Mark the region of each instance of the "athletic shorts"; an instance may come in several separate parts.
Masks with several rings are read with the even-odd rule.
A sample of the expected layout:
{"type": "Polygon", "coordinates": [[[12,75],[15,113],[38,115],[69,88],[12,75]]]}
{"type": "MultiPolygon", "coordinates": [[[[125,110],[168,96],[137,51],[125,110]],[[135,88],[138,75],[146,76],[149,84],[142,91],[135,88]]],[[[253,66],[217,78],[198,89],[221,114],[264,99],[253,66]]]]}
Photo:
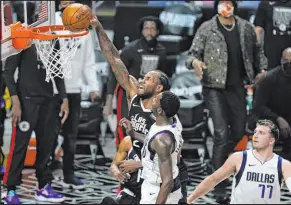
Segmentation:
{"type": "MultiPolygon", "coordinates": [[[[160,184],[153,184],[146,181],[143,181],[142,187],[141,190],[141,199],[140,204],[155,204],[160,190],[160,184]]],[[[169,194],[167,199],[166,204],[178,204],[180,199],[182,198],[181,188],[178,189],[174,191],[169,194]]]]}

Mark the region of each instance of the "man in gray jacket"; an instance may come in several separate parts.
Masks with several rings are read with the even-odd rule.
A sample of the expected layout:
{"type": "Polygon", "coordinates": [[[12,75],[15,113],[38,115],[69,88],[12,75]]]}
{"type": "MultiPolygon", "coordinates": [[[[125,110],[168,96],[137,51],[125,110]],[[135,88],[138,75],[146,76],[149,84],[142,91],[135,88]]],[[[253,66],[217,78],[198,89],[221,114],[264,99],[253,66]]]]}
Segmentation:
{"type": "MultiPolygon", "coordinates": [[[[218,14],[208,21],[202,24],[198,30],[194,38],[193,43],[189,51],[189,57],[186,62],[186,66],[190,69],[194,69],[195,73],[200,77],[203,87],[203,94],[206,105],[210,112],[214,125],[214,140],[212,165],[215,170],[222,166],[228,156],[234,149],[237,144],[242,138],[244,134],[246,121],[246,100],[245,83],[250,84],[256,83],[264,75],[263,71],[267,68],[267,60],[262,49],[257,41],[254,25],[233,14],[237,6],[236,0],[228,1],[222,1],[216,0],[214,5],[218,14]]],[[[216,189],[218,196],[220,196],[220,190],[225,190],[224,188],[226,183],[222,183],[216,189]]],[[[222,191],[222,195],[226,194],[222,191]]],[[[218,197],[218,202],[221,197],[218,197]]]]}

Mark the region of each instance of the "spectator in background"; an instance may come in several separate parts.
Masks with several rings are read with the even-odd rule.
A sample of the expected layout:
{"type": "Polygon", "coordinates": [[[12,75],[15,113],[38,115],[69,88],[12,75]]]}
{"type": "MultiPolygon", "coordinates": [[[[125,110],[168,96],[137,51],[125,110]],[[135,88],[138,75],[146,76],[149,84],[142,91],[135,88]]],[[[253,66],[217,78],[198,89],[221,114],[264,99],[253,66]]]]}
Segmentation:
{"type": "MultiPolygon", "coordinates": [[[[267,61],[262,50],[259,46],[257,42],[255,30],[252,24],[234,14],[238,4],[235,0],[229,1],[221,1],[217,0],[214,5],[218,15],[214,16],[211,20],[207,21],[200,26],[194,38],[193,43],[189,51],[189,57],[186,62],[186,66],[190,69],[194,69],[196,74],[201,77],[203,88],[203,94],[206,105],[210,112],[214,125],[214,139],[212,165],[215,170],[219,169],[244,135],[246,120],[246,92],[243,84],[246,79],[248,83],[252,83],[257,75],[257,80],[264,76],[260,72],[267,68],[267,61]]],[[[226,200],[225,195],[225,186],[229,183],[222,183],[216,188],[217,202],[222,202],[226,200]]]]}
{"type": "MultiPolygon", "coordinates": [[[[163,29],[163,25],[161,21],[156,17],[150,16],[146,16],[141,19],[138,26],[141,33],[141,38],[129,43],[122,51],[120,55],[121,59],[127,68],[130,75],[137,79],[142,79],[144,75],[150,71],[157,70],[165,71],[166,55],[166,48],[157,41],[157,38],[163,29]]],[[[128,117],[128,106],[126,94],[125,90],[121,86],[117,86],[117,117],[118,122],[124,117],[128,117]]],[[[103,113],[105,118],[113,113],[112,108],[112,99],[117,83],[115,76],[112,73],[110,68],[111,75],[107,85],[107,93],[106,102],[103,113]]],[[[121,142],[125,135],[123,128],[119,126],[116,133],[117,145],[121,142]]]]}
{"type": "MultiPolygon", "coordinates": [[[[35,45],[31,45],[30,47],[15,55],[8,57],[5,61],[3,76],[11,97],[12,105],[11,113],[12,117],[13,132],[6,170],[3,181],[7,188],[7,195],[4,199],[4,204],[20,204],[21,202],[16,192],[16,186],[21,185],[22,172],[24,167],[24,163],[28,145],[33,131],[35,132],[37,144],[37,152],[35,164],[36,174],[38,185],[34,196],[37,201],[44,202],[60,203],[65,200],[65,196],[54,191],[51,185],[53,178],[49,165],[51,162],[51,154],[54,144],[56,123],[55,106],[53,88],[53,84],[51,80],[49,82],[45,81],[46,75],[46,70],[42,62],[39,58],[35,45]],[[15,70],[18,69],[17,81],[15,81],[15,70]]],[[[64,80],[56,76],[55,81],[56,86],[60,92],[61,104],[59,113],[62,118],[62,122],[66,121],[69,112],[68,105],[68,101],[65,90],[64,80]]],[[[21,9],[24,2],[15,2],[16,6],[15,11],[17,15],[17,20],[24,24],[25,18],[21,9]]],[[[34,23],[34,15],[35,7],[33,6],[28,8],[27,24],[34,23]]],[[[57,40],[54,49],[59,49],[59,44],[57,40]]],[[[51,63],[57,63],[54,59],[51,63]]]]}
{"type": "MultiPolygon", "coordinates": [[[[53,87],[52,81],[45,82],[46,71],[42,63],[38,58],[36,47],[33,45],[18,54],[8,57],[5,63],[5,67],[3,75],[12,100],[12,106],[11,113],[13,126],[16,126],[16,135],[11,137],[11,145],[6,170],[3,182],[7,185],[8,194],[3,201],[7,204],[19,204],[21,203],[16,192],[16,186],[20,185],[22,172],[24,166],[24,162],[27,149],[32,132],[35,131],[37,143],[37,152],[35,165],[36,171],[36,176],[38,180],[38,188],[35,194],[36,201],[62,203],[65,199],[64,195],[57,193],[52,189],[51,184],[53,177],[49,168],[51,153],[53,149],[55,136],[56,120],[53,87]],[[18,76],[17,81],[15,83],[14,74],[18,67],[18,76]]],[[[60,112],[59,112],[63,122],[68,118],[68,100],[66,95],[64,81],[57,76],[54,80],[59,91],[60,89],[60,97],[62,101],[60,112]]]]}
{"type": "MultiPolygon", "coordinates": [[[[66,91],[69,103],[69,107],[70,113],[67,120],[63,125],[62,130],[62,136],[64,136],[63,149],[64,154],[63,159],[63,174],[64,176],[63,185],[66,189],[70,187],[76,189],[80,189],[84,188],[84,183],[74,175],[74,158],[76,150],[76,142],[78,133],[78,129],[81,105],[81,89],[83,82],[83,76],[90,87],[91,94],[90,95],[92,101],[95,101],[96,99],[101,97],[98,86],[97,78],[97,74],[94,68],[95,66],[95,58],[93,45],[93,41],[91,33],[83,38],[88,38],[79,45],[74,57],[73,57],[69,66],[71,67],[71,78],[65,78],[64,82],[65,82],[66,91]]],[[[60,11],[56,12],[55,18],[57,25],[62,24],[62,13],[67,6],[75,2],[76,1],[60,1],[60,11]]],[[[62,39],[60,39],[60,46],[62,46],[62,39]]],[[[90,32],[94,32],[91,29],[90,32]]]]}
{"type": "Polygon", "coordinates": [[[278,0],[276,1],[261,1],[257,9],[254,22],[256,29],[257,37],[261,44],[264,44],[264,49],[266,56],[268,60],[268,69],[274,68],[280,65],[281,61],[281,55],[284,49],[291,46],[291,0],[278,0]]]}
{"type": "Polygon", "coordinates": [[[281,64],[275,68],[270,72],[268,72],[266,78],[257,85],[254,97],[254,109],[253,111],[256,116],[260,118],[268,118],[272,120],[278,124],[280,130],[280,134],[284,141],[283,148],[283,152],[282,157],[283,157],[289,160],[291,159],[291,95],[291,46],[290,48],[285,49],[282,55],[281,60],[281,64]]]}

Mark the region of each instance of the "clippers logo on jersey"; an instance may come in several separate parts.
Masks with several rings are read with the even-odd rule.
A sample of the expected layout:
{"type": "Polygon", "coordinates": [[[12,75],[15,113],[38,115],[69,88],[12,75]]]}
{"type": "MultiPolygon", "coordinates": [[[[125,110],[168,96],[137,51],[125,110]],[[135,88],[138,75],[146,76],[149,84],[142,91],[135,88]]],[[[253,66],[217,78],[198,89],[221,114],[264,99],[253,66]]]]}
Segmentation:
{"type": "Polygon", "coordinates": [[[140,74],[143,76],[147,73],[154,70],[157,70],[159,61],[159,56],[155,55],[142,55],[142,59],[141,72],[140,74]]]}
{"type": "Polygon", "coordinates": [[[141,132],[146,135],[148,134],[148,129],[146,128],[147,124],[146,123],[146,119],[139,115],[140,114],[136,114],[133,116],[131,116],[131,120],[132,126],[134,131],[139,132],[141,132]]]}
{"type": "Polygon", "coordinates": [[[274,183],[275,179],[275,175],[273,174],[258,173],[254,172],[247,172],[246,179],[248,181],[250,181],[262,183],[274,183]]]}
{"type": "Polygon", "coordinates": [[[137,140],[133,140],[132,144],[133,142],[133,147],[140,148],[141,148],[140,144],[142,144],[137,140]]]}

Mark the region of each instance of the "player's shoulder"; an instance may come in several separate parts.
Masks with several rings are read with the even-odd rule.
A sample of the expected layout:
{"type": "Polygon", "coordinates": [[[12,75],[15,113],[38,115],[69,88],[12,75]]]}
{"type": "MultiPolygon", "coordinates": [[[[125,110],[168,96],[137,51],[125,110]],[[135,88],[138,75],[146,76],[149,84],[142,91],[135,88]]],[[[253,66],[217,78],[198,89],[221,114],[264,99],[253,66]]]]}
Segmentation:
{"type": "Polygon", "coordinates": [[[164,147],[171,146],[173,142],[173,138],[174,134],[172,131],[168,130],[165,130],[158,132],[157,135],[154,140],[161,146],[166,146],[164,147]]]}
{"type": "Polygon", "coordinates": [[[122,148],[122,149],[129,150],[131,148],[132,144],[131,137],[129,136],[124,137],[121,141],[119,146],[123,147],[122,148]]]}
{"type": "Polygon", "coordinates": [[[291,162],[289,160],[282,158],[282,167],[283,171],[286,170],[291,170],[291,162]]]}
{"type": "Polygon", "coordinates": [[[237,163],[241,163],[244,156],[244,154],[247,158],[248,150],[244,150],[246,151],[240,151],[234,152],[234,153],[230,155],[229,160],[230,160],[236,164],[237,163]]]}
{"type": "Polygon", "coordinates": [[[235,152],[230,156],[233,156],[235,158],[242,158],[245,153],[247,156],[248,150],[243,150],[245,151],[239,151],[235,152]]]}

